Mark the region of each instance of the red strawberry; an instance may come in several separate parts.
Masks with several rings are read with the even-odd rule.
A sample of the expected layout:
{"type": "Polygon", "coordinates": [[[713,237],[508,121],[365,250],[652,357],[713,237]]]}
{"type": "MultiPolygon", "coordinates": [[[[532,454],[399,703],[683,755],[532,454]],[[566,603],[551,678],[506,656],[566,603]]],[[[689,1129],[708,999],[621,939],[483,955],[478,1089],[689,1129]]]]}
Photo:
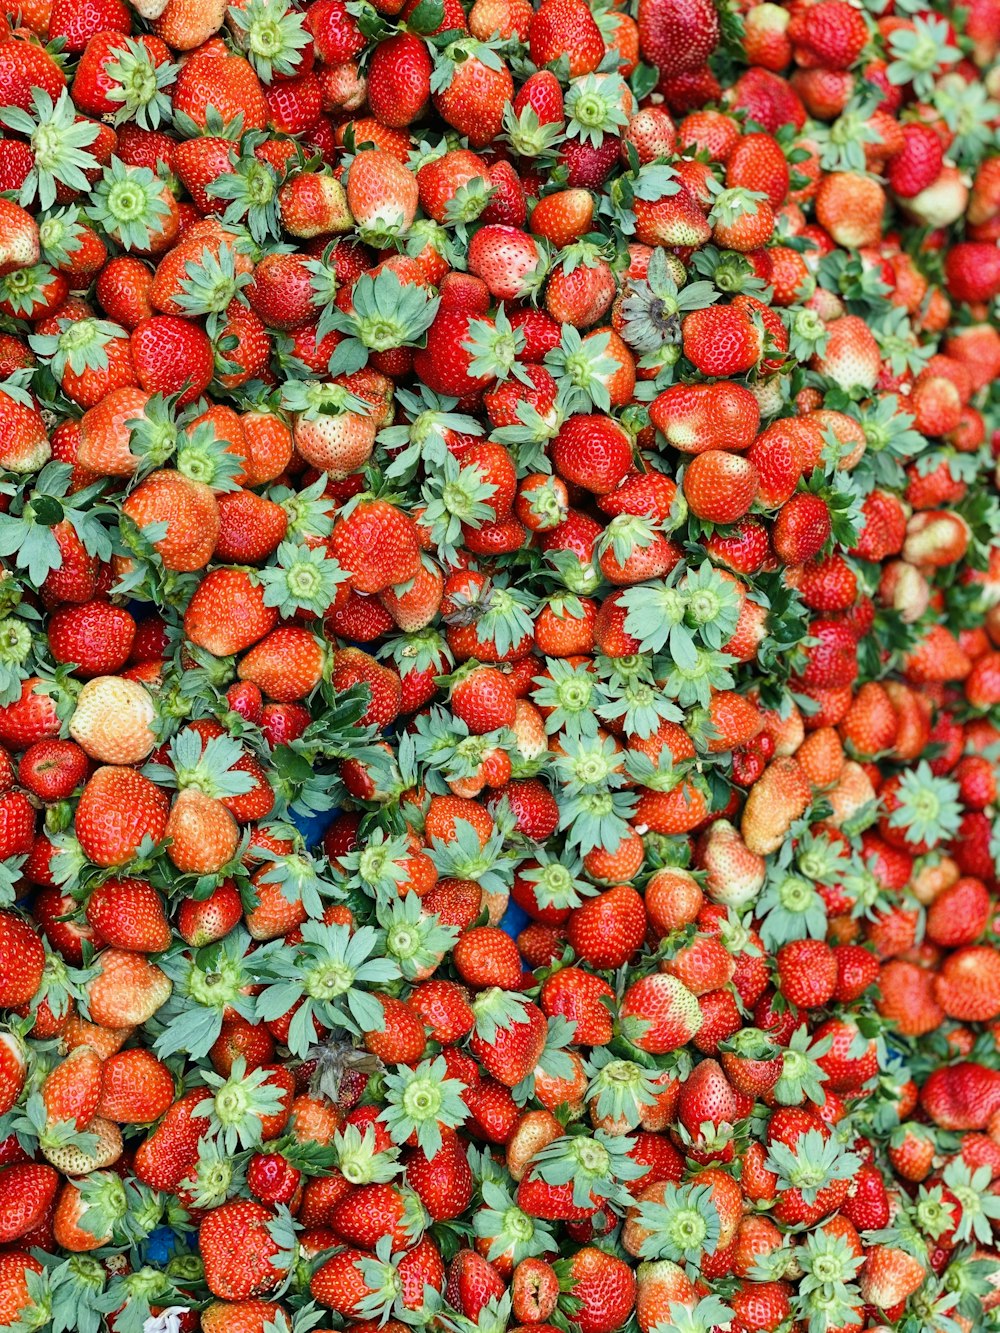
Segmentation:
{"type": "Polygon", "coordinates": [[[718,43],[720,34],[719,20],[714,8],[703,0],[641,0],[638,13],[640,48],[644,57],[658,69],[662,76],[671,76],[693,71],[703,65],[718,43]]]}
{"type": "Polygon", "coordinates": [[[678,978],[664,974],[652,974],[632,984],[623,997],[620,1013],[624,1031],[633,1044],[651,1053],[662,1054],[683,1047],[697,1032],[703,1022],[696,998],[678,978]]]}
{"type": "Polygon", "coordinates": [[[0,1244],[9,1245],[34,1230],[54,1202],[59,1185],[60,1177],[57,1171],[45,1164],[26,1163],[4,1167],[0,1175],[0,1244]]]}
{"type": "Polygon", "coordinates": [[[41,986],[45,961],[45,950],[39,937],[22,917],[11,912],[2,912],[0,916],[0,978],[0,1006],[11,1007],[24,1004],[32,999],[41,986]]]}
{"type": "Polygon", "coordinates": [[[172,936],[159,896],[148,882],[137,879],[108,880],[92,892],[87,904],[86,917],[91,926],[107,943],[119,948],[146,953],[160,952],[169,947],[172,936]]]}
{"type": "Polygon", "coordinates": [[[204,1263],[206,1284],[213,1295],[225,1300],[241,1300],[270,1289],[282,1280],[283,1270],[272,1261],[281,1259],[281,1248],[267,1228],[275,1216],[260,1204],[249,1200],[234,1200],[210,1211],[201,1222],[198,1238],[200,1254],[204,1263]]]}

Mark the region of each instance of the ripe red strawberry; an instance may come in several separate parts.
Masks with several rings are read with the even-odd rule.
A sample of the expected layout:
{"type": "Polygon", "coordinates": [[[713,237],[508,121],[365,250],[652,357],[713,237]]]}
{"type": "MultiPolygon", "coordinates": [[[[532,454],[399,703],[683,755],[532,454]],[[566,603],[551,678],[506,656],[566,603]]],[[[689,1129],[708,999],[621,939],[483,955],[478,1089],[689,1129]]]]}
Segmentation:
{"type": "Polygon", "coordinates": [[[0,1173],[0,1244],[9,1245],[33,1231],[39,1224],[54,1201],[60,1180],[58,1172],[48,1165],[39,1163],[24,1163],[5,1167],[0,1173]]]}
{"type": "Polygon", "coordinates": [[[563,57],[568,61],[569,75],[574,78],[593,72],[603,59],[605,46],[601,32],[588,7],[580,0],[545,0],[530,20],[528,32],[529,48],[532,62],[540,69],[563,57]]]}
{"type": "Polygon", "coordinates": [[[642,0],[638,13],[640,47],[644,57],[660,71],[661,76],[672,76],[693,71],[703,65],[718,43],[720,32],[718,16],[710,5],[700,0],[642,0]]]}
{"type": "Polygon", "coordinates": [[[174,1081],[169,1069],[150,1052],[141,1048],[130,1048],[111,1055],[103,1062],[100,1095],[96,1114],[121,1124],[147,1124],[159,1119],[174,1104],[174,1081]]]}
{"type": "Polygon", "coordinates": [[[751,369],[759,360],[763,347],[763,335],[747,314],[733,306],[711,306],[686,315],[683,322],[683,336],[684,354],[701,374],[714,377],[741,374],[751,369]]]}
{"type": "Polygon", "coordinates": [[[634,1309],[636,1293],[636,1278],[634,1272],[625,1261],[594,1246],[586,1246],[576,1252],[567,1263],[565,1279],[572,1283],[572,1292],[582,1304],[574,1316],[583,1333],[610,1333],[625,1323],[634,1309]]]}
{"type": "Polygon", "coordinates": [[[281,1257],[281,1249],[267,1228],[274,1215],[260,1204],[249,1200],[234,1200],[210,1211],[202,1221],[199,1231],[199,1248],[205,1267],[205,1281],[212,1294],[220,1299],[241,1300],[270,1289],[282,1280],[283,1269],[272,1262],[281,1257]]]}
{"type": "Polygon", "coordinates": [[[758,489],[759,477],[753,462],[739,455],[718,450],[709,450],[695,456],[688,465],[684,477],[684,494],[693,513],[709,522],[724,524],[733,523],[748,512],[758,489]]]}
{"type": "Polygon", "coordinates": [[[434,106],[443,120],[467,138],[471,147],[477,149],[491,143],[502,129],[504,109],[513,98],[514,88],[512,76],[507,65],[493,57],[488,60],[481,59],[476,41],[465,40],[456,44],[455,49],[444,54],[441,81],[436,81],[433,96],[434,106]]]}
{"type": "Polygon", "coordinates": [[[794,940],[781,946],[776,956],[779,986],[786,999],[800,1008],[818,1007],[827,1003],[832,996],[837,982],[837,966],[833,952],[823,940],[794,940]]]}
{"type": "Polygon", "coordinates": [[[182,405],[195,401],[207,388],[214,372],[214,358],[212,346],[205,331],[192,321],[168,313],[141,320],[132,331],[130,341],[132,361],[139,384],[148,393],[179,394],[178,402],[182,405]]]}
{"type": "Polygon", "coordinates": [[[45,950],[39,937],[22,917],[12,912],[2,912],[0,916],[0,957],[4,965],[0,969],[0,1002],[5,1008],[24,1004],[31,1000],[41,986],[45,961],[45,950]]]}
{"type": "Polygon", "coordinates": [[[598,494],[602,494],[614,490],[627,474],[632,460],[629,436],[611,418],[596,416],[574,416],[568,420],[557,435],[552,447],[553,464],[560,476],[598,494]]]}
{"type": "Polygon", "coordinates": [[[445,1136],[441,1149],[429,1159],[419,1148],[412,1150],[406,1161],[406,1182],[416,1192],[433,1221],[437,1222],[459,1217],[469,1205],[473,1190],[473,1179],[463,1144],[457,1136],[445,1136]]]}
{"type": "Polygon", "coordinates": [[[820,554],[831,535],[831,520],[828,506],[820,496],[804,492],[793,496],[782,508],[776,519],[772,533],[772,540],[775,551],[786,564],[793,565],[805,564],[820,554]]]}
{"type": "Polygon", "coordinates": [[[401,32],[379,43],[374,50],[368,70],[368,101],[373,115],[384,124],[393,127],[405,127],[421,116],[430,98],[432,64],[426,44],[416,34],[401,32]]]}
{"type": "Polygon", "coordinates": [[[461,1249],[456,1253],[449,1266],[445,1295],[449,1304],[467,1318],[477,1322],[485,1305],[502,1297],[506,1289],[503,1280],[493,1265],[472,1249],[461,1249]]]}
{"type": "Polygon", "coordinates": [[[621,1016],[625,1032],[634,1045],[652,1053],[662,1054],[677,1049],[685,1044],[697,1033],[702,1021],[696,998],[677,977],[661,974],[651,974],[629,986],[622,1000],[621,1016]]]}
{"type": "Polygon", "coordinates": [[[572,912],[569,922],[569,940],[580,960],[598,970],[620,967],[640,947],[646,928],[646,915],[641,898],[631,886],[619,885],[588,900],[572,912]]]}
{"type": "Polygon", "coordinates": [[[147,881],[131,879],[109,880],[92,891],[87,903],[86,914],[88,922],[107,943],[119,948],[145,953],[161,952],[170,946],[172,935],[159,895],[147,881]]]}
{"type": "Polygon", "coordinates": [[[533,1071],[545,1047],[547,1027],[544,1015],[533,1002],[505,1002],[501,992],[485,991],[472,1005],[477,1019],[469,1049],[490,1076],[507,1087],[514,1087],[533,1071]]]}
{"type": "Polygon", "coordinates": [[[85,786],[76,810],[75,831],[85,855],[95,864],[106,867],[122,865],[133,857],[145,838],[157,844],[164,835],[167,823],[168,800],[164,792],[135,770],[127,767],[104,766],[97,769],[85,786]]]}

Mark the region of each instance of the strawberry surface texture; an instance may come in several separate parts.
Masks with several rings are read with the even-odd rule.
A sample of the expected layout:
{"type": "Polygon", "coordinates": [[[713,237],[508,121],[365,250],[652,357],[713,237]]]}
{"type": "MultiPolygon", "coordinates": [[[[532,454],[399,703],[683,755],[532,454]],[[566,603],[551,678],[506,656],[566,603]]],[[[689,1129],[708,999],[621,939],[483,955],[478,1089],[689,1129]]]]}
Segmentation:
{"type": "Polygon", "coordinates": [[[26,1333],[1000,1333],[1000,0],[77,0],[0,1],[0,1329],[26,1333]]]}

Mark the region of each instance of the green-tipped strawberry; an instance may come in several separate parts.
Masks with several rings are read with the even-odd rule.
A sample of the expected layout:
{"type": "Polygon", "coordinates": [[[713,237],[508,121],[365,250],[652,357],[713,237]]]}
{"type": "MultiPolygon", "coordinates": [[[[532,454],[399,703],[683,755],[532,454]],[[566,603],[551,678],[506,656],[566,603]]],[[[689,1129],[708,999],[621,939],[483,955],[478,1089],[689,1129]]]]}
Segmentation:
{"type": "Polygon", "coordinates": [[[621,1004],[620,1015],[622,1034],[634,1045],[647,1052],[658,1054],[667,1053],[683,1046],[697,1033],[702,1023],[702,1015],[695,997],[680,980],[667,974],[653,973],[635,982],[626,991],[621,1004]]]}

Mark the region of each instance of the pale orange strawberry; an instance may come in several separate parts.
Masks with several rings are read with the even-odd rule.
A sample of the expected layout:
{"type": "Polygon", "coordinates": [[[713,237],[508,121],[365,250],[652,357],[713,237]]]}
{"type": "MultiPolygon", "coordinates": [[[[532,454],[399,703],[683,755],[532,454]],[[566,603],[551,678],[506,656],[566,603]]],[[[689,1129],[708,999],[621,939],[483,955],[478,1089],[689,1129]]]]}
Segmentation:
{"type": "Polygon", "coordinates": [[[131,1028],[146,1022],[167,1001],[172,989],[172,983],[162,970],[149,961],[142,954],[115,949],[105,949],[95,960],[96,975],[87,983],[87,999],[92,1019],[103,1026],[111,1028],[131,1028]]]}
{"type": "Polygon", "coordinates": [[[762,855],[767,855],[780,847],[791,824],[805,812],[812,799],[808,780],[796,761],[791,758],[778,758],[771,763],[751,790],[742,816],[741,829],[743,839],[750,851],[762,855]]]}
{"type": "Polygon", "coordinates": [[[167,849],[168,857],[182,873],[216,874],[232,859],[239,843],[239,830],[235,820],[222,801],[193,787],[189,787],[179,792],[170,811],[165,830],[165,837],[170,839],[167,849]]]}

